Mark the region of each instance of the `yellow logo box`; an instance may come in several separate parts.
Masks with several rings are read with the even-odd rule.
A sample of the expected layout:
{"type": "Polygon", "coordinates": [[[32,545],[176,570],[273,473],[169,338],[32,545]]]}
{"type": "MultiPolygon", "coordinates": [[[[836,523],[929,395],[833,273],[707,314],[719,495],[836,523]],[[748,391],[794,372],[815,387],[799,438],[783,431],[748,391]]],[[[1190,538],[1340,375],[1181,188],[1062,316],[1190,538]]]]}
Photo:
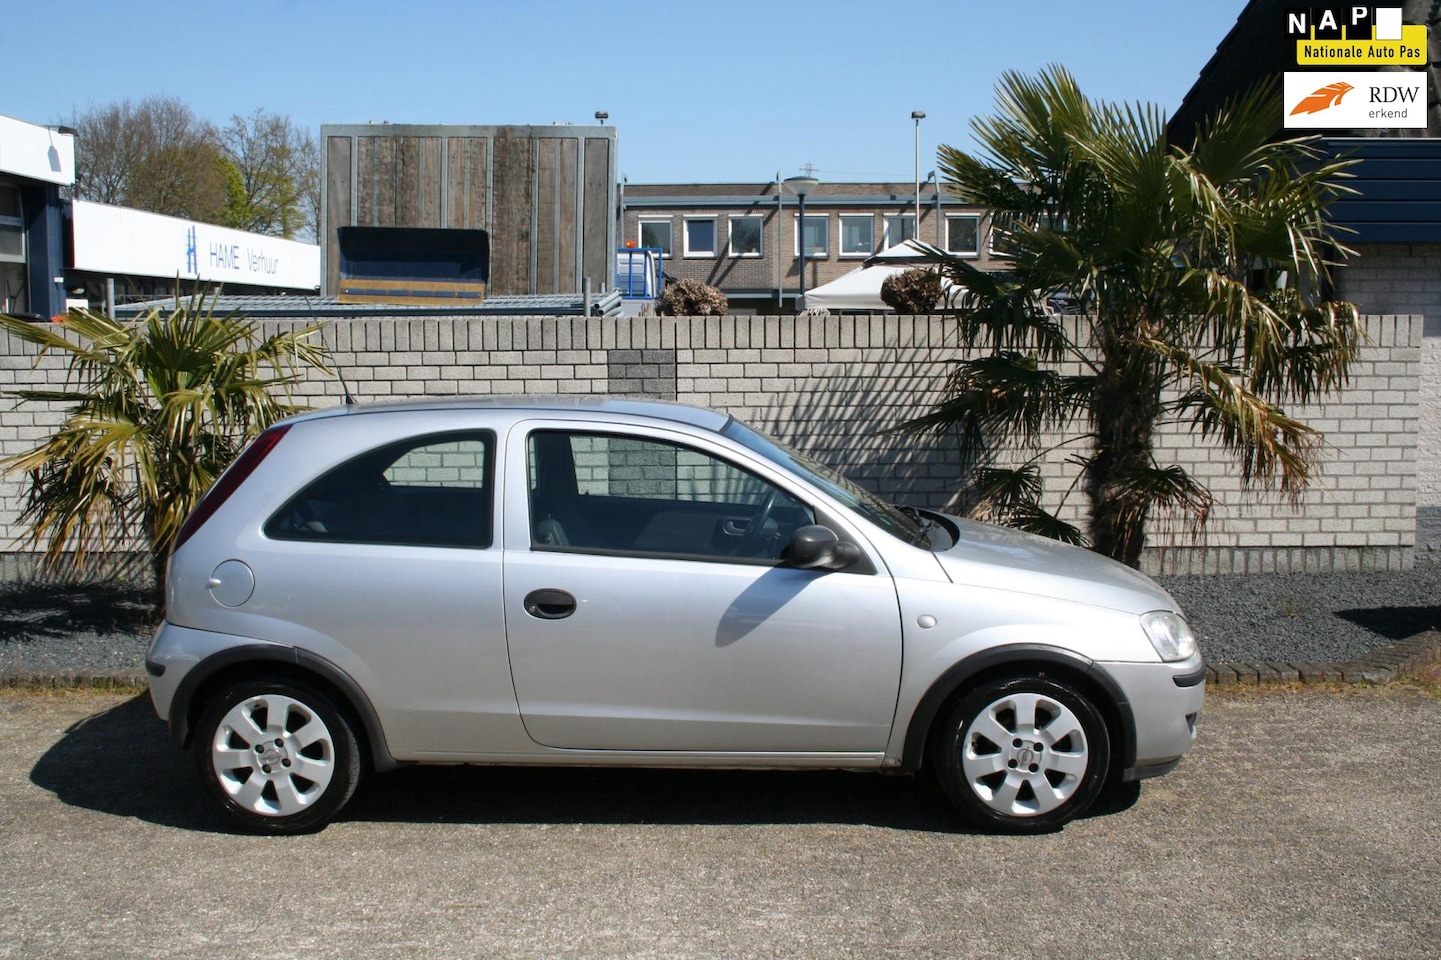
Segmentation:
{"type": "Polygon", "coordinates": [[[1296,41],[1296,61],[1298,65],[1333,66],[1371,66],[1398,65],[1423,67],[1427,65],[1427,26],[1407,24],[1402,26],[1402,38],[1398,40],[1309,39],[1296,41]]]}

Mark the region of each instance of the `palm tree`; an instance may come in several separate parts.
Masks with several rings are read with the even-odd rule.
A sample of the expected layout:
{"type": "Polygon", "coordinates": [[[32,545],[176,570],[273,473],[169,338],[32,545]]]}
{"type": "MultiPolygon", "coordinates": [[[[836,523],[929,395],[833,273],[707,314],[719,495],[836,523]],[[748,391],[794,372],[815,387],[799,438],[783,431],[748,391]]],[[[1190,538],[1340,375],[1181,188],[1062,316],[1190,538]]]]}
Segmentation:
{"type": "Polygon", "coordinates": [[[1063,68],[1052,66],[1033,79],[1008,72],[997,89],[997,115],[972,122],[979,155],[943,146],[939,158],[948,189],[962,201],[993,210],[993,246],[1010,261],[1009,271],[989,275],[963,260],[934,252],[940,268],[956,289],[952,302],[964,341],[978,351],[955,365],[943,402],[897,429],[907,433],[959,436],[964,458],[974,465],[975,515],[1090,546],[1131,566],[1138,566],[1149,520],[1201,530],[1215,501],[1207,487],[1179,466],[1157,462],[1153,442],[1158,430],[1173,423],[1199,433],[1235,456],[1244,485],[1277,488],[1295,502],[1315,467],[1320,436],[1286,412],[1283,404],[1305,402],[1343,386],[1360,337],[1354,305],[1324,301],[1331,266],[1348,251],[1334,242],[1323,214],[1332,199],[1343,192],[1344,161],[1327,161],[1304,140],[1272,140],[1283,112],[1273,84],[1220,109],[1188,147],[1168,145],[1165,119],[1154,105],[1119,105],[1089,100],[1063,68]],[[1087,501],[1087,534],[1042,508],[1041,461],[1059,449],[1079,468],[1077,481],[1087,501]],[[1066,296],[1080,321],[1060,320],[1046,301],[1066,296]],[[1041,436],[1064,436],[1060,446],[1042,448],[1041,436]],[[996,456],[1009,443],[1011,460],[996,456]]]}
{"type": "Polygon", "coordinates": [[[95,558],[146,546],[161,598],[168,556],[182,521],[246,443],[272,422],[306,408],[292,404],[290,389],[309,365],[327,371],[328,351],[313,340],[320,327],[262,337],[254,324],[239,313],[215,317],[212,302],[199,295],[168,310],[153,309],[131,324],[87,310],[71,310],[60,324],[38,324],[0,316],[0,325],[12,336],[40,346],[40,357],[51,352],[68,356],[67,378],[63,389],[13,391],[20,401],[68,404],[66,421],[43,444],[3,461],[8,472],[25,474],[30,484],[20,513],[31,543],[44,546],[44,564],[53,571],[82,572],[95,558]]]}

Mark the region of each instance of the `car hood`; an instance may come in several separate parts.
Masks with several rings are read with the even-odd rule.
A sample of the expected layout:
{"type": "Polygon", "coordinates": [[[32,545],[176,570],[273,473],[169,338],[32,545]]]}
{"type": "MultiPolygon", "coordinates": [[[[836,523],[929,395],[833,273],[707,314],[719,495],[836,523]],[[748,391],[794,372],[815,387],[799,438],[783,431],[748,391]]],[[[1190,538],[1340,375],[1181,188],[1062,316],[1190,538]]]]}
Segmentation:
{"type": "Polygon", "coordinates": [[[960,531],[954,546],[935,555],[949,579],[958,584],[1057,598],[1137,614],[1162,609],[1180,612],[1177,604],[1158,584],[1140,572],[1094,552],[1013,529],[946,516],[960,531]]]}

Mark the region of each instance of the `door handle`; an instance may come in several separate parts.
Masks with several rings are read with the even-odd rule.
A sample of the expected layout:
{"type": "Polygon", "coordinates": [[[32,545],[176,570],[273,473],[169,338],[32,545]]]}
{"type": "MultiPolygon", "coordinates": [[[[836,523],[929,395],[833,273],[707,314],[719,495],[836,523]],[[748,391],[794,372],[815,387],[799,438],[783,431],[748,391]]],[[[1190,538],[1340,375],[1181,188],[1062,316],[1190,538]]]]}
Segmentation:
{"type": "Polygon", "coordinates": [[[523,607],[528,614],[539,619],[550,620],[564,619],[575,612],[577,605],[576,599],[570,594],[562,590],[554,589],[539,589],[530,593],[524,598],[523,607]]]}

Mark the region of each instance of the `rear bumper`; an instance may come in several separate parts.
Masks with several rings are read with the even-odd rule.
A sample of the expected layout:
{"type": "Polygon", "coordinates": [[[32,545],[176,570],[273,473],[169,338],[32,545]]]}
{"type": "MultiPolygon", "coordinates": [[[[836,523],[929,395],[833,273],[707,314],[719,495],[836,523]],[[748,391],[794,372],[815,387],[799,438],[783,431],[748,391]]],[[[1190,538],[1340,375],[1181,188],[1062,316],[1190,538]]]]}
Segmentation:
{"type": "Polygon", "coordinates": [[[157,630],[144,660],[149,679],[149,687],[152,703],[159,717],[170,725],[173,738],[184,734],[184,724],[176,726],[174,713],[177,695],[192,670],[212,656],[238,646],[243,640],[231,635],[180,627],[165,620],[157,630]]]}

